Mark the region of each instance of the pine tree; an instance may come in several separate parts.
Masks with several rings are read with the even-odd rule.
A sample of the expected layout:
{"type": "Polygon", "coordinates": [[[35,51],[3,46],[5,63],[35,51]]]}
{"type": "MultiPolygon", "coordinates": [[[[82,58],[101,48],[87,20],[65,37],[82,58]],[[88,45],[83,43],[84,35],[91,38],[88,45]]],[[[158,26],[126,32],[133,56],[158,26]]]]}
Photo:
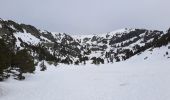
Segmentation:
{"type": "Polygon", "coordinates": [[[19,68],[19,71],[18,78],[16,78],[20,80],[25,79],[25,77],[21,75],[24,73],[33,73],[35,69],[34,61],[32,56],[30,55],[26,49],[23,50],[21,50],[17,52],[13,59],[13,61],[14,67],[19,68]]]}
{"type": "Polygon", "coordinates": [[[4,40],[0,39],[0,81],[1,81],[8,76],[4,74],[4,71],[10,67],[11,63],[10,64],[11,59],[11,55],[10,57],[11,51],[10,50],[5,43],[4,40]]]}
{"type": "Polygon", "coordinates": [[[40,71],[45,71],[47,68],[45,64],[44,63],[44,59],[40,65],[40,69],[41,67],[40,71]]]}

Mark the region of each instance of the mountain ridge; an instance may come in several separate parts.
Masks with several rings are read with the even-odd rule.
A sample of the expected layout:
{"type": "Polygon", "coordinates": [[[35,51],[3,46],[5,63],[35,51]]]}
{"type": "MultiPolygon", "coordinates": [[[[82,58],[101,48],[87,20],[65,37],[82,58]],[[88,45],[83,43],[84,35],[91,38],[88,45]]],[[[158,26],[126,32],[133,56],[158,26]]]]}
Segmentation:
{"type": "MultiPolygon", "coordinates": [[[[69,64],[74,64],[76,65],[89,63],[96,64],[112,63],[126,60],[136,55],[139,55],[147,50],[151,50],[155,48],[165,46],[169,44],[170,40],[170,29],[166,32],[156,30],[138,29],[128,29],[126,28],[119,30],[102,34],[92,35],[85,35],[81,36],[77,35],[68,35],[67,33],[49,32],[44,30],[40,30],[33,26],[24,24],[19,24],[11,20],[4,20],[0,19],[0,38],[1,42],[0,42],[3,47],[0,48],[1,49],[0,62],[1,60],[0,79],[2,80],[12,75],[16,76],[16,79],[24,79],[23,73],[34,72],[36,64],[41,63],[40,66],[42,71],[46,69],[46,66],[44,65],[44,61],[48,61],[48,62],[56,65],[60,63],[69,64]],[[12,74],[11,70],[14,70],[18,72],[18,74],[12,74]],[[2,59],[7,56],[11,59],[7,60],[2,59]],[[23,59],[30,62],[27,63],[23,63],[23,59]],[[18,58],[24,55],[28,58],[18,58]],[[7,51],[4,51],[4,47],[5,47],[7,51]]],[[[168,49],[170,48],[168,45],[168,49]]]]}

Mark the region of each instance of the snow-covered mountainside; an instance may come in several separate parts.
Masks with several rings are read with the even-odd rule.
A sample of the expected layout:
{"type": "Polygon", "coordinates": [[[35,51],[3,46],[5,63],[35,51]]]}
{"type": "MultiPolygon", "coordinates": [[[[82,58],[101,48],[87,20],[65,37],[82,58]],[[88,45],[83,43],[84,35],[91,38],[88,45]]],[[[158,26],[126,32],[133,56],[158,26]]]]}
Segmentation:
{"type": "MultiPolygon", "coordinates": [[[[66,64],[71,64],[80,65],[88,63],[93,64],[100,64],[113,63],[128,60],[133,57],[138,57],[138,56],[148,52],[154,55],[153,51],[161,47],[166,46],[166,50],[161,54],[164,58],[169,59],[170,45],[169,47],[170,37],[170,29],[166,32],[156,30],[138,29],[127,29],[127,28],[107,33],[100,34],[94,35],[69,35],[65,33],[49,32],[44,30],[40,30],[30,25],[23,24],[19,24],[13,21],[9,20],[4,20],[0,19],[0,43],[1,47],[0,49],[1,55],[1,59],[0,80],[2,80],[12,75],[16,71],[21,74],[17,74],[13,75],[19,77],[19,79],[24,79],[22,73],[32,72],[35,70],[35,66],[41,62],[42,70],[46,70],[46,66],[44,64],[44,60],[51,64],[57,65],[61,63],[66,64]],[[4,59],[5,56],[11,59],[4,59]],[[25,61],[26,63],[22,63],[25,61]]],[[[149,55],[141,59],[147,60],[154,57],[149,55]]]]}
{"type": "Polygon", "coordinates": [[[19,24],[13,21],[0,19],[0,82],[0,93],[0,100],[170,100],[170,89],[168,88],[170,83],[170,41],[170,29],[165,32],[156,30],[138,29],[127,29],[127,28],[111,32],[94,35],[70,35],[66,33],[50,32],[44,30],[40,30],[31,25],[19,24]],[[26,79],[23,81],[18,81],[18,80],[26,79]]]}

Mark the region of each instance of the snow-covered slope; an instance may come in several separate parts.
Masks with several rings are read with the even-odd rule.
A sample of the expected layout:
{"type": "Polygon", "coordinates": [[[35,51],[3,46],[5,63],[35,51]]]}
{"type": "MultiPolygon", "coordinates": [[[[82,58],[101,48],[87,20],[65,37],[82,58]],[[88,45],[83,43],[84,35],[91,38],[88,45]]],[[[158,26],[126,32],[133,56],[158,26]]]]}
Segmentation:
{"type": "Polygon", "coordinates": [[[138,55],[136,55],[129,59],[128,60],[132,62],[134,61],[134,63],[143,63],[143,61],[146,62],[157,62],[161,63],[163,61],[170,61],[170,43],[169,45],[160,47],[161,48],[152,48],[154,49],[151,48],[142,53],[138,55]]]}
{"type": "Polygon", "coordinates": [[[0,19],[0,45],[5,48],[0,48],[1,52],[0,57],[1,58],[8,56],[9,58],[4,60],[0,59],[0,64],[4,65],[2,69],[0,67],[0,80],[3,80],[7,78],[11,75],[12,77],[0,83],[0,100],[170,100],[170,89],[168,88],[170,83],[170,41],[170,29],[166,32],[154,30],[140,29],[126,29],[128,28],[102,34],[92,35],[69,35],[65,33],[51,32],[37,29],[33,26],[24,24],[19,24],[9,20],[7,21],[0,19]],[[39,64],[36,67],[35,74],[29,74],[25,72],[33,72],[35,64],[39,64]],[[41,72],[42,67],[46,68],[44,62],[47,67],[47,71],[41,72]],[[20,80],[26,78],[24,81],[18,81],[13,79],[13,77],[20,80]],[[23,65],[31,65],[24,68],[23,65]],[[22,55],[29,56],[24,58],[22,55]],[[32,69],[28,69],[32,66],[32,69]],[[23,57],[23,59],[19,58],[23,57]]]}
{"type": "MultiPolygon", "coordinates": [[[[50,32],[43,30],[39,30],[34,27],[34,26],[22,24],[19,24],[10,20],[8,21],[1,20],[0,23],[1,27],[0,28],[0,37],[5,37],[5,35],[11,35],[12,39],[16,40],[15,43],[16,47],[20,49],[28,48],[32,49],[34,49],[29,47],[42,47],[46,49],[49,53],[58,58],[61,58],[61,60],[66,60],[67,57],[70,61],[69,63],[82,62],[80,59],[85,59],[82,57],[85,57],[92,62],[96,59],[103,59],[105,63],[112,62],[116,62],[120,61],[125,60],[139,53],[144,50],[152,48],[152,45],[156,43],[155,40],[161,38],[164,34],[166,34],[161,31],[154,30],[140,29],[128,29],[126,28],[106,33],[93,35],[69,35],[65,33],[54,32],[50,32]]],[[[9,41],[9,38],[5,39],[9,41]]]]}
{"type": "Polygon", "coordinates": [[[51,58],[53,58],[53,62],[57,61],[57,63],[76,64],[74,63],[78,64],[84,62],[84,65],[87,61],[88,62],[96,64],[105,63],[110,63],[122,61],[129,59],[131,57],[136,56],[150,49],[155,49],[155,48],[164,46],[168,44],[170,40],[170,33],[169,31],[165,32],[156,30],[138,29],[128,29],[126,28],[106,33],[94,35],[69,35],[65,33],[51,32],[46,31],[37,29],[33,26],[24,24],[19,24],[13,21],[9,20],[5,21],[6,20],[0,20],[0,36],[5,42],[9,42],[10,46],[12,45],[14,47],[10,48],[16,50],[28,49],[37,61],[41,59],[37,59],[42,54],[40,53],[45,52],[46,55],[44,55],[47,61],[51,60],[51,58]],[[40,50],[44,51],[40,52],[40,50]]]}
{"type": "Polygon", "coordinates": [[[39,43],[40,43],[40,39],[37,38],[29,33],[28,33],[24,31],[24,33],[19,32],[15,33],[14,34],[15,38],[16,36],[17,42],[16,43],[17,47],[20,47],[21,42],[20,42],[19,38],[23,40],[23,42],[30,44],[35,45],[39,43]]]}
{"type": "MultiPolygon", "coordinates": [[[[169,64],[170,64],[170,60],[160,59],[158,55],[154,55],[155,59],[151,59],[148,61],[143,60],[139,61],[136,57],[130,59],[134,59],[128,61],[111,64],[106,64],[97,66],[95,65],[88,64],[84,66],[84,65],[77,66],[73,65],[65,65],[61,64],[57,67],[48,65],[48,70],[44,72],[41,72],[37,69],[34,75],[26,74],[26,80],[22,81],[18,81],[11,79],[4,82],[0,83],[0,100],[59,100],[170,100],[170,88],[168,88],[170,83],[170,72],[169,74],[170,69],[169,64]]],[[[158,53],[162,52],[161,48],[153,51],[154,53],[158,53]]],[[[148,56],[147,53],[138,57],[143,59],[143,57],[148,56]]]]}

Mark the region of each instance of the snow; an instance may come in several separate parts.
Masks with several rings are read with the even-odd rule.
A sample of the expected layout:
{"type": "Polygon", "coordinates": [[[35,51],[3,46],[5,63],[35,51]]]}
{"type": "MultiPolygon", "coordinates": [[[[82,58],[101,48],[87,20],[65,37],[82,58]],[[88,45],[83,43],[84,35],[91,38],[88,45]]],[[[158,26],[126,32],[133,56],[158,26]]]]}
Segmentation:
{"type": "Polygon", "coordinates": [[[169,45],[158,48],[155,48],[151,50],[152,49],[149,49],[142,53],[143,54],[133,56],[131,59],[128,60],[132,61],[136,61],[136,63],[139,63],[143,60],[145,59],[143,58],[147,58],[148,59],[144,62],[148,61],[146,62],[152,62],[150,61],[156,62],[154,61],[162,63],[160,62],[164,61],[170,61],[170,49],[167,48],[170,47],[170,43],[169,45]],[[168,55],[166,55],[166,52],[168,52],[168,55]]]}
{"type": "Polygon", "coordinates": [[[41,34],[42,33],[47,34],[47,31],[45,30],[39,30],[41,34]]]}
{"type": "Polygon", "coordinates": [[[96,35],[91,34],[93,35],[73,35],[71,36],[75,39],[79,39],[83,40],[85,38],[91,38],[96,35]]]}
{"type": "Polygon", "coordinates": [[[2,25],[0,23],[0,28],[2,28],[2,25]]]}
{"type": "Polygon", "coordinates": [[[55,32],[51,32],[51,33],[53,36],[57,41],[57,42],[61,43],[61,40],[64,38],[65,34],[63,33],[55,32]]]}
{"type": "MultiPolygon", "coordinates": [[[[169,45],[158,48],[153,49],[152,51],[149,49],[139,55],[136,55],[128,60],[117,63],[109,64],[98,65],[98,66],[90,64],[90,62],[87,62],[87,65],[81,65],[77,66],[73,65],[65,65],[61,64],[57,66],[49,65],[46,62],[47,67],[47,71],[43,72],[39,71],[39,67],[38,66],[34,74],[25,74],[26,78],[24,81],[18,81],[11,78],[3,82],[0,82],[0,100],[170,100],[170,90],[169,86],[170,82],[170,49],[167,49],[169,45]],[[165,53],[168,52],[168,55],[165,53]]],[[[25,31],[23,33],[18,32],[13,34],[17,39],[17,44],[18,48],[20,46],[20,42],[17,38],[21,38],[24,42],[34,44],[38,44],[41,40],[30,34],[25,31]]],[[[109,35],[113,35],[117,34],[122,35],[122,33],[134,30],[132,29],[123,29],[108,33],[109,35]]],[[[56,32],[51,34],[60,42],[63,37],[66,34],[62,33],[60,35],[56,32]]],[[[85,37],[92,38],[94,35],[86,35],[82,36],[74,35],[73,37],[77,39],[84,39],[85,37]]],[[[93,57],[93,56],[100,57],[101,55],[101,51],[95,52],[88,56],[93,57]]],[[[133,48],[131,47],[138,43],[140,44],[141,40],[140,40],[135,43],[131,44],[129,47],[123,47],[126,48],[133,48]]],[[[40,38],[49,41],[47,38],[41,36],[40,38]]],[[[112,48],[107,44],[108,48],[107,49],[108,51],[112,48]]],[[[102,38],[103,33],[97,36],[102,38]]],[[[95,42],[87,41],[92,44],[95,44],[95,42]]],[[[120,45],[118,42],[116,45],[120,45]]],[[[40,32],[45,32],[44,30],[40,32]]],[[[97,45],[102,45],[101,43],[97,45]]],[[[118,55],[121,56],[122,54],[118,55]]]]}
{"type": "Polygon", "coordinates": [[[22,81],[12,80],[14,79],[9,79],[6,81],[0,83],[0,100],[170,100],[170,90],[169,86],[170,82],[170,70],[169,63],[170,65],[170,60],[163,56],[167,51],[169,52],[168,46],[164,46],[164,47],[153,49],[152,55],[149,50],[137,56],[135,56],[126,61],[118,63],[98,65],[98,66],[90,64],[77,66],[73,65],[65,65],[61,64],[56,67],[52,65],[48,65],[47,71],[41,73],[37,67],[35,74],[26,74],[26,80],[22,81]],[[143,60],[145,56],[149,56],[147,60],[143,60]]]}
{"type": "Polygon", "coordinates": [[[41,39],[45,40],[45,42],[53,42],[45,37],[41,36],[40,36],[41,39]]]}
{"type": "Polygon", "coordinates": [[[108,33],[97,34],[93,34],[83,35],[82,34],[78,35],[72,35],[72,37],[76,39],[80,39],[83,40],[85,38],[92,38],[93,36],[102,37],[106,37],[106,35],[111,35],[112,36],[116,34],[126,33],[134,30],[135,29],[127,29],[123,28],[123,29],[116,30],[108,33]]]}
{"type": "Polygon", "coordinates": [[[14,26],[12,25],[10,25],[10,28],[14,30],[16,30],[14,26]]]}
{"type": "Polygon", "coordinates": [[[21,40],[29,44],[33,44],[34,45],[40,43],[40,40],[34,36],[29,33],[27,33],[24,29],[24,33],[19,32],[15,33],[14,34],[15,38],[16,36],[17,42],[16,43],[17,47],[20,47],[20,42],[18,38],[19,38],[23,39],[21,40]]]}

